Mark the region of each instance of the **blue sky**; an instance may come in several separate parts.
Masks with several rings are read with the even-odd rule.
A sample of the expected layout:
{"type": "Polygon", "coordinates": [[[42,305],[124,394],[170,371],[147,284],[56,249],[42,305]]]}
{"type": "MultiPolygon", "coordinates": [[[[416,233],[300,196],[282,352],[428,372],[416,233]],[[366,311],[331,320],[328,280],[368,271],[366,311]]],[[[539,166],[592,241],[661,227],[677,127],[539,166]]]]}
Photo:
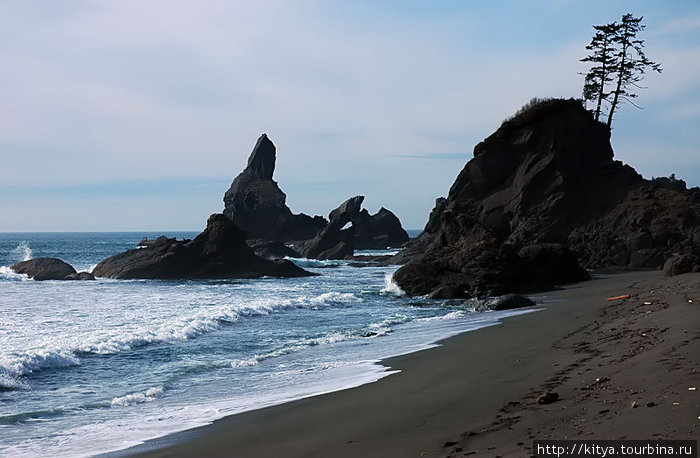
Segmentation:
{"type": "Polygon", "coordinates": [[[444,196],[476,145],[532,97],[579,97],[585,65],[581,63],[594,25],[609,22],[628,12],[645,17],[646,54],[665,68],[661,75],[648,75],[638,101],[644,110],[623,106],[616,115],[612,140],[616,155],[648,177],[675,173],[692,185],[700,185],[700,4],[696,1],[405,1],[138,1],[0,1],[0,100],[0,231],[200,230],[209,214],[222,210],[222,195],[244,164],[258,136],[265,131],[278,147],[276,177],[293,211],[324,215],[348,197],[362,193],[370,212],[384,206],[396,212],[407,228],[422,228],[437,197],[444,196]]]}

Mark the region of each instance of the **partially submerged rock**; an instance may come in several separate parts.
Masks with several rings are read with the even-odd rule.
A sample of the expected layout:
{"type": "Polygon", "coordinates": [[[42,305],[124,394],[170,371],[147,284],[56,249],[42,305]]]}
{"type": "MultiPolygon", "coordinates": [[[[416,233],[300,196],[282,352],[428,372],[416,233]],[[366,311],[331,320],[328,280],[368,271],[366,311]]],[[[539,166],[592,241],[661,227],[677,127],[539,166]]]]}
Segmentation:
{"type": "Polygon", "coordinates": [[[38,281],[47,280],[94,280],[95,278],[90,273],[84,272],[79,273],[69,264],[57,258],[41,257],[25,261],[19,262],[10,267],[14,272],[27,275],[31,278],[38,281]]]}
{"type": "Polygon", "coordinates": [[[106,259],[99,263],[93,271],[94,276],[123,279],[174,279],[197,278],[252,278],[264,276],[295,277],[313,275],[288,261],[284,260],[274,261],[264,259],[256,255],[246,243],[244,232],[222,214],[213,214],[208,219],[206,229],[193,240],[184,240],[180,241],[170,238],[159,238],[158,242],[143,248],[133,249],[106,259]]]}
{"type": "Polygon", "coordinates": [[[258,240],[247,240],[247,244],[252,248],[255,254],[265,259],[273,260],[278,259],[283,259],[288,257],[293,258],[300,258],[301,254],[295,250],[281,242],[268,240],[256,239],[258,240]]]}
{"type": "Polygon", "coordinates": [[[535,306],[535,302],[526,297],[514,294],[508,294],[491,298],[484,301],[484,307],[490,310],[498,311],[503,310],[508,310],[535,306]]]}

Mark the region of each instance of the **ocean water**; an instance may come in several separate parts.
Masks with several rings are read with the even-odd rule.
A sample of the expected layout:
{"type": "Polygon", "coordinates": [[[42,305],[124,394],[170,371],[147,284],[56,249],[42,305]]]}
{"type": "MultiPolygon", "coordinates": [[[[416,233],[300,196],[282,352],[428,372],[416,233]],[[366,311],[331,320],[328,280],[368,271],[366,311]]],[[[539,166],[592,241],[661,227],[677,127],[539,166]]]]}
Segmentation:
{"type": "MultiPolygon", "coordinates": [[[[156,437],[206,424],[224,416],[375,381],[395,372],[379,363],[380,359],[432,347],[438,339],[497,323],[501,318],[527,311],[475,313],[468,308],[420,298],[405,298],[390,278],[396,267],[353,267],[342,261],[292,260],[307,269],[322,275],[312,278],[197,281],[117,280],[99,279],[95,282],[37,282],[13,273],[8,267],[15,262],[41,256],[59,257],[80,270],[90,270],[102,259],[135,246],[144,236],[155,237],[161,233],[0,233],[0,456],[86,456],[123,449],[156,437]]],[[[180,238],[193,238],[197,233],[165,233],[180,238]]]]}

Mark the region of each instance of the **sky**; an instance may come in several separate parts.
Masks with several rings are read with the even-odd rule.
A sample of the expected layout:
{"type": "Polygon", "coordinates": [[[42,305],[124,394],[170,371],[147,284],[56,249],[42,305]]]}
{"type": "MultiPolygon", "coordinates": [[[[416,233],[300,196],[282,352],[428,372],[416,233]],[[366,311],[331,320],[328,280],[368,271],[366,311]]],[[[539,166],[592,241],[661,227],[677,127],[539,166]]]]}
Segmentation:
{"type": "Polygon", "coordinates": [[[647,75],[637,102],[643,111],[626,104],[616,113],[611,141],[617,157],[647,177],[675,174],[693,187],[700,184],[700,1],[613,1],[521,0],[483,2],[391,0],[346,1],[108,0],[0,1],[0,231],[148,231],[202,230],[209,214],[223,210],[223,193],[243,167],[258,136],[265,132],[278,148],[275,176],[293,212],[326,215],[348,197],[361,194],[370,213],[383,206],[395,212],[407,229],[422,229],[437,197],[444,196],[478,143],[533,97],[580,97],[586,64],[580,62],[593,33],[592,25],[608,23],[628,12],[644,16],[646,55],[663,66],[663,73],[647,75]]]}

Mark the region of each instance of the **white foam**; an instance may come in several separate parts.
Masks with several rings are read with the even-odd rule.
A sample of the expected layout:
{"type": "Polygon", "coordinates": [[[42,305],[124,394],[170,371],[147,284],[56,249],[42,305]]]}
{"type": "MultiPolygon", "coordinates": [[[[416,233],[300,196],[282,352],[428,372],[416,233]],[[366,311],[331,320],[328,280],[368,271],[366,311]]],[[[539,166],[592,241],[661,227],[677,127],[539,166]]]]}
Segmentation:
{"type": "Polygon", "coordinates": [[[397,296],[405,296],[406,294],[395,282],[393,278],[393,273],[386,273],[385,276],[385,284],[383,289],[381,289],[381,293],[389,294],[397,296]]]}
{"type": "Polygon", "coordinates": [[[0,391],[9,390],[28,389],[29,387],[28,383],[24,380],[20,378],[11,375],[4,371],[0,371],[0,391]]]}
{"type": "Polygon", "coordinates": [[[112,407],[120,406],[122,407],[154,401],[162,396],[164,391],[163,387],[159,386],[160,387],[152,387],[144,391],[113,398],[110,403],[112,407]]]}
{"type": "Polygon", "coordinates": [[[314,268],[335,267],[347,264],[345,261],[339,260],[322,260],[303,258],[298,258],[286,257],[284,258],[292,262],[298,266],[304,268],[314,268]]]}
{"type": "MultiPolygon", "coordinates": [[[[220,329],[222,325],[235,322],[244,317],[263,316],[291,309],[330,307],[355,302],[362,302],[362,298],[358,297],[351,293],[328,292],[315,296],[303,296],[293,299],[284,300],[263,298],[242,304],[222,305],[197,309],[188,316],[168,320],[155,327],[149,323],[110,330],[99,329],[92,330],[79,338],[46,342],[40,347],[8,354],[0,355],[0,369],[4,368],[11,376],[25,376],[42,369],[80,365],[80,356],[88,354],[107,355],[128,351],[151,344],[189,340],[220,329]]],[[[295,346],[293,350],[285,349],[279,354],[262,355],[255,358],[265,359],[298,350],[295,346]]],[[[301,340],[298,349],[318,344],[313,341],[301,340]]]]}
{"type": "Polygon", "coordinates": [[[5,280],[24,281],[28,281],[32,279],[26,274],[21,274],[17,273],[7,266],[0,266],[0,278],[5,280]]]}
{"type": "Polygon", "coordinates": [[[8,355],[0,355],[0,370],[8,374],[12,377],[22,377],[28,375],[37,370],[52,367],[68,367],[78,365],[79,360],[72,349],[57,348],[59,349],[39,349],[20,354],[8,355]]]}
{"type": "Polygon", "coordinates": [[[444,315],[417,319],[416,321],[423,322],[427,322],[439,320],[449,320],[459,318],[466,316],[469,312],[465,310],[455,310],[444,315]]]}
{"type": "Polygon", "coordinates": [[[26,241],[21,241],[18,245],[12,252],[14,254],[18,257],[20,261],[27,261],[32,259],[32,250],[28,245],[26,241]]]}

